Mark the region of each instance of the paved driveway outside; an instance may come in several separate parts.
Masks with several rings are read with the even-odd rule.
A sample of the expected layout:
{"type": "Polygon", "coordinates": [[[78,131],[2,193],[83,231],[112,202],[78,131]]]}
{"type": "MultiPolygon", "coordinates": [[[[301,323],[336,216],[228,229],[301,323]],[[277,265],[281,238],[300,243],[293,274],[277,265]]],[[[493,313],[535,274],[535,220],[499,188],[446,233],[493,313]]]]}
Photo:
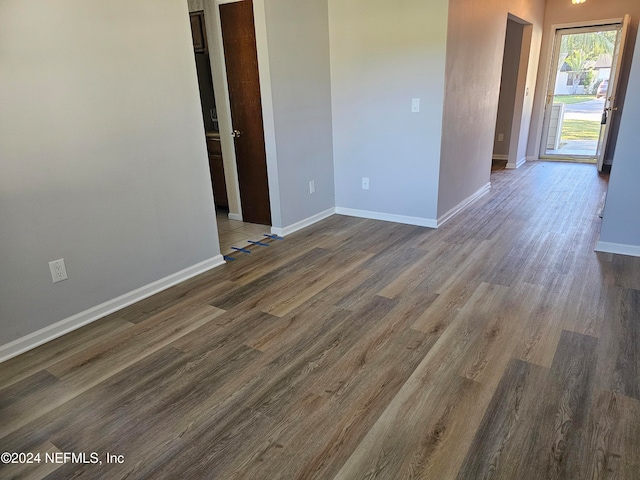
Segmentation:
{"type": "Polygon", "coordinates": [[[564,118],[570,120],[586,120],[600,122],[604,109],[605,99],[596,99],[574,104],[569,104],[565,105],[565,111],[564,118]]]}

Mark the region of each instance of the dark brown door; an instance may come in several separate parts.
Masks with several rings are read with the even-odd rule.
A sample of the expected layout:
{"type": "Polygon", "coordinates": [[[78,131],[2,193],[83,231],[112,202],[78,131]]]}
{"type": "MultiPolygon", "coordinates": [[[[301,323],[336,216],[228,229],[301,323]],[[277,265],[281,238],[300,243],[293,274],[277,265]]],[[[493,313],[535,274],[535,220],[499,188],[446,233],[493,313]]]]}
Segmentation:
{"type": "Polygon", "coordinates": [[[271,220],[262,112],[253,11],[253,5],[251,0],[242,1],[220,5],[222,32],[232,120],[233,125],[238,178],[242,209],[243,220],[247,222],[271,225],[271,220]]]}

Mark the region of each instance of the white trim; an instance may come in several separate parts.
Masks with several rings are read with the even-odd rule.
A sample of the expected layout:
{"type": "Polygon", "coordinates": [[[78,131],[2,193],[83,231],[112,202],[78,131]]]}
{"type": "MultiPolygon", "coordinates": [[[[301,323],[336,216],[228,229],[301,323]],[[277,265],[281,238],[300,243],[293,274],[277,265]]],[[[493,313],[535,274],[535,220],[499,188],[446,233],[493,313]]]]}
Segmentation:
{"type": "Polygon", "coordinates": [[[469,206],[475,202],[484,195],[490,191],[491,187],[490,181],[470,196],[465,199],[457,205],[440,217],[438,219],[437,224],[437,228],[443,225],[453,217],[469,206]]]}
{"type": "Polygon", "coordinates": [[[336,207],[335,212],[337,214],[361,218],[386,221],[405,224],[427,227],[432,228],[437,228],[437,222],[435,219],[431,219],[419,217],[414,217],[392,214],[354,209],[342,207],[336,207]]]}
{"type": "Polygon", "coordinates": [[[243,221],[243,218],[241,214],[238,214],[229,212],[228,215],[228,217],[230,220],[243,221]]]}
{"type": "Polygon", "coordinates": [[[234,143],[232,136],[232,123],[225,60],[219,6],[221,2],[212,0],[204,0],[205,18],[214,92],[218,117],[220,137],[224,169],[224,174],[227,191],[228,205],[230,212],[237,212],[241,215],[242,209],[237,171],[237,166],[234,143]]]}
{"type": "Polygon", "coordinates": [[[500,154],[493,154],[492,157],[493,160],[505,161],[508,160],[508,155],[500,154]]]}
{"type": "Polygon", "coordinates": [[[640,246],[636,245],[629,245],[598,241],[594,251],[601,252],[632,256],[636,257],[640,257],[640,246]]]}
{"type": "Polygon", "coordinates": [[[617,17],[617,18],[597,20],[593,21],[588,20],[577,22],[553,24],[550,30],[554,35],[557,30],[568,30],[576,28],[580,28],[581,29],[591,27],[596,27],[598,28],[608,26],[612,26],[623,23],[625,17],[617,17]]]}
{"type": "Polygon", "coordinates": [[[283,228],[273,227],[271,229],[271,233],[279,236],[284,237],[318,222],[335,214],[337,209],[331,208],[324,211],[309,217],[305,219],[283,228]]]}
{"type": "Polygon", "coordinates": [[[212,269],[225,263],[222,255],[216,256],[156,281],[125,294],[60,321],[54,324],[22,337],[0,347],[0,363],[41,345],[128,306],[169,288],[175,285],[212,269]]]}
{"type": "Polygon", "coordinates": [[[527,162],[527,157],[524,157],[520,159],[515,165],[511,163],[507,163],[506,167],[504,168],[509,169],[517,169],[519,168],[527,162]]]}
{"type": "Polygon", "coordinates": [[[266,15],[265,0],[253,0],[254,20],[261,100],[267,172],[271,218],[272,224],[282,225],[282,210],[280,194],[277,148],[274,105],[271,78],[266,15]]]}

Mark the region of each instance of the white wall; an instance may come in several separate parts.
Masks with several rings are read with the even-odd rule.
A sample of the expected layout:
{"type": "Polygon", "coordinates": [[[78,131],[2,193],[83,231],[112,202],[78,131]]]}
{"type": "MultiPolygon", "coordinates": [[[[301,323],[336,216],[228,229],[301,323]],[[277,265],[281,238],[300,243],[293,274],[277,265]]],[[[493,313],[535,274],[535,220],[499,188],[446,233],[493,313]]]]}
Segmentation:
{"type": "Polygon", "coordinates": [[[0,173],[0,322],[0,345],[11,341],[179,271],[219,255],[219,248],[186,1],[154,0],[88,2],[84,0],[3,0],[0,4],[0,173]],[[70,280],[52,285],[48,261],[65,258],[70,280]]]}
{"type": "Polygon", "coordinates": [[[640,49],[636,49],[629,79],[629,87],[627,91],[624,111],[622,115],[616,150],[610,178],[598,250],[640,256],[640,163],[638,159],[638,126],[640,122],[640,49]]]}
{"type": "Polygon", "coordinates": [[[327,0],[269,0],[264,2],[272,105],[275,130],[281,225],[285,228],[335,206],[332,131],[330,62],[329,57],[329,32],[327,0]],[[312,179],[315,183],[316,192],[311,196],[308,184],[312,179]]]}
{"type": "Polygon", "coordinates": [[[331,52],[331,72],[336,207],[436,221],[438,174],[441,140],[448,1],[396,0],[329,0],[329,17],[331,52]],[[421,98],[421,113],[411,113],[411,98],[421,98]],[[370,190],[361,189],[361,177],[370,178],[370,190]]]}

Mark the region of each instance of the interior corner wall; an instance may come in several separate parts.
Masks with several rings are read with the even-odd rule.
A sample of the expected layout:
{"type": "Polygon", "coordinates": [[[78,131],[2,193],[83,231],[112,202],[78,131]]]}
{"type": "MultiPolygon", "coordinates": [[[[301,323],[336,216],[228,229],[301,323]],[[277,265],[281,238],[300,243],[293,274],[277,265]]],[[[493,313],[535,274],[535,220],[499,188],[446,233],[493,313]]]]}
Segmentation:
{"type": "Polygon", "coordinates": [[[3,110],[0,120],[0,288],[0,346],[219,255],[217,231],[186,1],[156,0],[89,2],[82,0],[3,0],[0,4],[0,102],[3,110]],[[62,258],[66,261],[69,279],[53,285],[47,262],[62,258]]]}
{"type": "MultiPolygon", "coordinates": [[[[484,188],[490,180],[490,173],[497,113],[507,17],[509,13],[531,24],[533,29],[529,66],[526,86],[532,93],[535,86],[546,0],[450,0],[449,5],[446,75],[445,106],[443,121],[442,152],[439,181],[438,216],[442,216],[484,188]]],[[[528,125],[532,109],[531,96],[524,99],[522,116],[524,125],[528,125]]]]}
{"type": "Polygon", "coordinates": [[[640,123],[640,49],[636,49],[633,58],[624,110],[622,114],[617,146],[612,167],[602,225],[599,248],[603,242],[608,245],[603,250],[640,256],[640,211],[637,207],[640,203],[640,191],[638,184],[640,177],[640,162],[638,162],[638,138],[637,127],[640,123]]]}
{"type": "Polygon", "coordinates": [[[494,155],[508,156],[516,97],[520,59],[524,30],[524,26],[512,20],[508,20],[507,25],[502,66],[502,71],[500,83],[499,100],[493,150],[494,155]],[[498,138],[502,133],[503,139],[498,138]]]}
{"type": "Polygon", "coordinates": [[[620,87],[618,91],[618,102],[619,110],[612,120],[611,133],[604,163],[610,164],[615,152],[622,111],[623,113],[631,63],[634,53],[640,18],[640,0],[591,0],[579,5],[573,5],[570,1],[558,0],[548,0],[544,23],[544,31],[535,97],[535,101],[529,138],[528,157],[538,158],[540,153],[544,107],[549,78],[551,48],[554,36],[553,25],[568,24],[579,22],[587,22],[620,18],[627,14],[631,14],[631,23],[620,79],[620,87]]]}
{"type": "Polygon", "coordinates": [[[435,220],[436,216],[444,85],[448,0],[425,1],[421,0],[329,0],[329,19],[331,54],[331,74],[336,207],[388,215],[435,220]],[[421,99],[420,113],[411,113],[412,98],[421,99]],[[370,189],[362,189],[362,177],[370,178],[370,189]]]}
{"type": "Polygon", "coordinates": [[[277,154],[277,169],[282,227],[287,227],[335,207],[331,98],[328,10],[327,0],[270,0],[264,2],[267,36],[271,90],[277,154]],[[310,194],[309,181],[314,181],[316,193],[310,194]]]}

